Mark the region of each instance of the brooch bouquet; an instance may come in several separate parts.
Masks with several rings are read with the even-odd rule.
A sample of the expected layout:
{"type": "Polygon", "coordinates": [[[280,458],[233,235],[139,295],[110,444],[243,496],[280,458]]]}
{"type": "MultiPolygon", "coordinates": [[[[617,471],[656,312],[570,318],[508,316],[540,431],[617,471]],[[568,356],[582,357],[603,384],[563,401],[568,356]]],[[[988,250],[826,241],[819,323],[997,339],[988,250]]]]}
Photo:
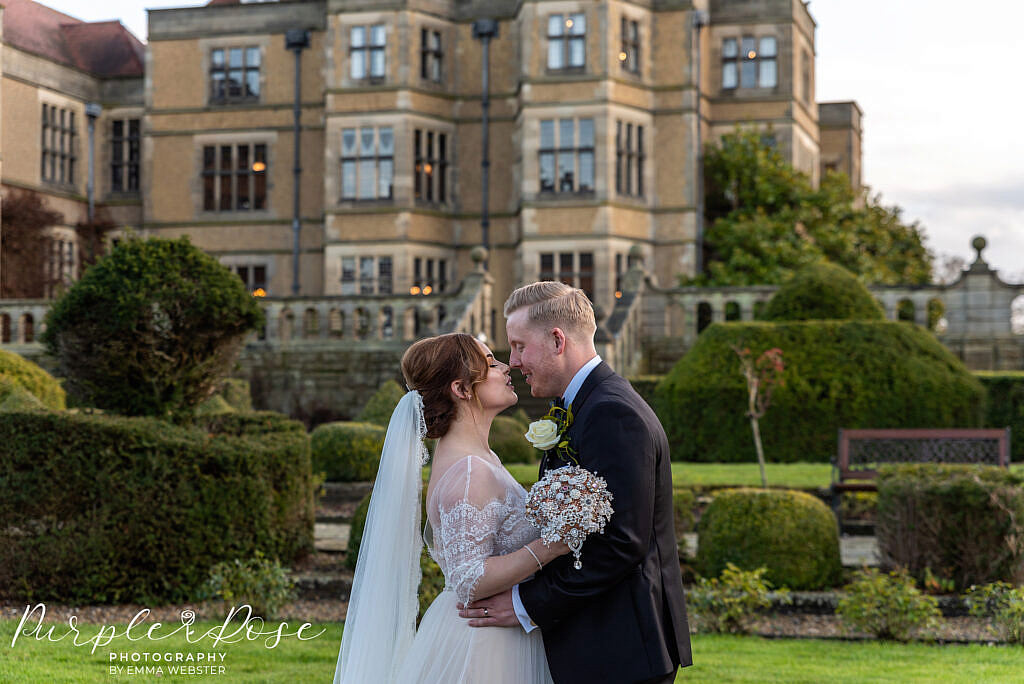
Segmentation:
{"type": "Polygon", "coordinates": [[[575,556],[574,568],[578,570],[582,568],[581,555],[583,542],[592,533],[603,533],[605,526],[614,512],[611,503],[613,496],[608,490],[604,479],[577,465],[569,465],[546,472],[544,477],[532,486],[525,505],[525,517],[540,530],[542,541],[547,544],[563,540],[575,556]]]}

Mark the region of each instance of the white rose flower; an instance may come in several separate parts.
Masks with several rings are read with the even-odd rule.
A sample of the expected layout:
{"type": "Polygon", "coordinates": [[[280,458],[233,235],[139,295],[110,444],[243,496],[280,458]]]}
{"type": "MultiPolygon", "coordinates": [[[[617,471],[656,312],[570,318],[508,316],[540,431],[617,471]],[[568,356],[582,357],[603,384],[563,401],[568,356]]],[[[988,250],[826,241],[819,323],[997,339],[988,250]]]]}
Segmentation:
{"type": "Polygon", "coordinates": [[[558,444],[559,440],[558,427],[554,421],[543,419],[530,424],[528,431],[525,435],[526,439],[536,448],[542,450],[546,450],[558,444]]]}

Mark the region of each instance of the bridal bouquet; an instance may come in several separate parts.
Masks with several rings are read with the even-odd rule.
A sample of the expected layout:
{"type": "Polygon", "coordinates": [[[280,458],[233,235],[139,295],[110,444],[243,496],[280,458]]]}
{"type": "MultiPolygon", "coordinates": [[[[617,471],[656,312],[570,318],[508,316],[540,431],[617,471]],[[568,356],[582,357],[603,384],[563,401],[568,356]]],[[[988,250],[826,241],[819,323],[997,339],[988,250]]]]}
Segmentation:
{"type": "Polygon", "coordinates": [[[605,526],[614,512],[611,503],[613,496],[608,490],[604,479],[577,465],[571,465],[550,470],[531,488],[526,504],[526,518],[540,530],[542,541],[547,544],[563,540],[575,556],[574,568],[578,570],[582,568],[581,551],[583,543],[588,535],[597,532],[603,534],[605,526]]]}

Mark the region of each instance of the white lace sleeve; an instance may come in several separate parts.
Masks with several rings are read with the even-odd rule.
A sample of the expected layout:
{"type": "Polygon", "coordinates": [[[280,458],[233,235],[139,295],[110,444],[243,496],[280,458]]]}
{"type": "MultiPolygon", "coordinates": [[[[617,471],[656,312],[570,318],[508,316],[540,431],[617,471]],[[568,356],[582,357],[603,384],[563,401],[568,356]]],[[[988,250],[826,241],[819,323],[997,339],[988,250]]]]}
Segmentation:
{"type": "Polygon", "coordinates": [[[479,458],[470,456],[449,468],[432,497],[438,513],[438,528],[435,533],[439,563],[443,569],[448,584],[455,592],[460,602],[467,603],[475,599],[474,591],[485,570],[485,559],[495,553],[495,541],[498,529],[507,514],[505,501],[506,489],[497,479],[489,466],[479,458]]]}

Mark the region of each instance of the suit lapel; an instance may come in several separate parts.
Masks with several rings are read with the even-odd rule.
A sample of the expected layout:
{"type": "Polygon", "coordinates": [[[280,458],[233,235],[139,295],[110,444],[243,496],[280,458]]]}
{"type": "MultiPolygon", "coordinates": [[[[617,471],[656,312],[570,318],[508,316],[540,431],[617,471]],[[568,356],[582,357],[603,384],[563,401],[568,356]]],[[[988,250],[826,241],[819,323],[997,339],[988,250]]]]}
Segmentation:
{"type": "Polygon", "coordinates": [[[581,408],[594,389],[615,372],[603,360],[589,374],[574,398],[572,403],[571,410],[574,417],[578,415],[581,408]]]}

